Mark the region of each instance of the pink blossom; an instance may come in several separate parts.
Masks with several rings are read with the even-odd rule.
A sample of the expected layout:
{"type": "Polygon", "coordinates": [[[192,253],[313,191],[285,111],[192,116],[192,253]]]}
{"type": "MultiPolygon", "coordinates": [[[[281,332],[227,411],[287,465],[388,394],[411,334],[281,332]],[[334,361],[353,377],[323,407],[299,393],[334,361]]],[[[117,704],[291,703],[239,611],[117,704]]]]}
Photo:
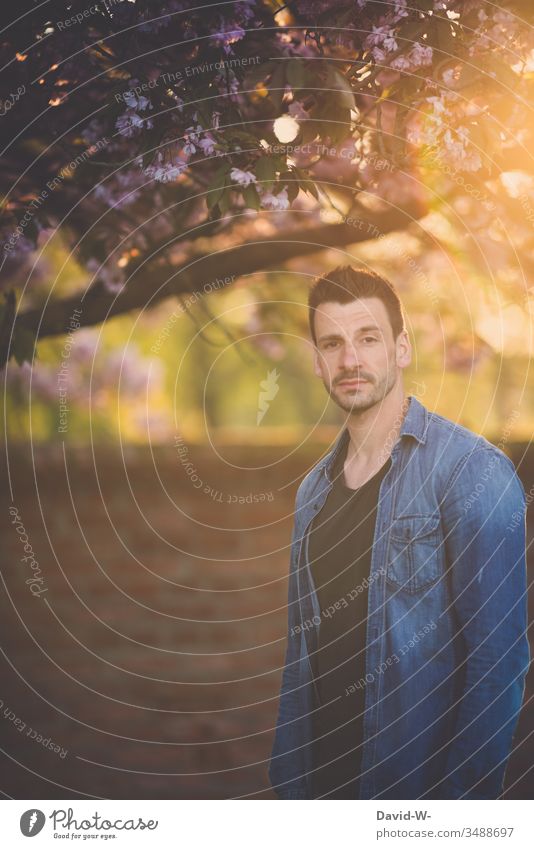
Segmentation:
{"type": "Polygon", "coordinates": [[[409,56],[410,61],[414,67],[419,67],[425,65],[431,64],[433,56],[433,51],[431,46],[424,46],[417,42],[412,49],[409,56]]]}
{"type": "Polygon", "coordinates": [[[130,138],[136,135],[143,127],[150,128],[154,125],[151,118],[144,118],[139,115],[133,110],[130,109],[118,117],[115,125],[121,135],[127,138],[130,138]]]}
{"type": "Polygon", "coordinates": [[[275,195],[268,191],[262,191],[260,186],[261,204],[262,208],[277,211],[289,209],[289,201],[286,187],[276,195],[275,195]]]}
{"type": "Polygon", "coordinates": [[[388,26],[383,25],[378,27],[373,24],[372,31],[365,40],[365,47],[381,47],[387,52],[391,52],[397,50],[398,46],[394,36],[394,29],[388,26]]]}
{"type": "Polygon", "coordinates": [[[467,128],[459,128],[456,133],[456,139],[453,135],[452,131],[448,128],[443,135],[443,141],[445,145],[447,154],[447,160],[456,168],[467,171],[476,171],[480,169],[482,165],[481,158],[476,150],[468,151],[467,146],[469,143],[469,134],[467,128]]]}
{"type": "Polygon", "coordinates": [[[142,95],[137,95],[134,91],[130,91],[123,94],[123,99],[127,106],[134,110],[137,109],[143,111],[148,108],[152,109],[153,107],[149,99],[142,95]]]}
{"type": "Polygon", "coordinates": [[[442,79],[444,83],[448,86],[453,87],[458,80],[459,76],[459,69],[456,67],[445,69],[442,74],[442,79]]]}
{"type": "Polygon", "coordinates": [[[81,136],[88,145],[92,144],[101,139],[102,139],[104,132],[103,126],[98,119],[92,119],[84,130],[81,132],[81,136]]]}
{"type": "Polygon", "coordinates": [[[146,167],[145,174],[150,178],[152,178],[158,182],[165,183],[173,181],[181,175],[185,169],[185,164],[174,164],[170,162],[168,162],[157,165],[152,164],[146,167]]]}
{"type": "Polygon", "coordinates": [[[245,31],[241,26],[237,25],[227,31],[213,34],[211,37],[217,44],[224,47],[228,47],[232,44],[242,39],[245,35],[245,31]]]}
{"type": "Polygon", "coordinates": [[[395,4],[394,13],[394,17],[395,23],[405,17],[409,16],[409,12],[406,8],[407,0],[396,0],[395,4]]]}
{"type": "Polygon", "coordinates": [[[183,99],[173,92],[172,95],[173,100],[176,102],[178,111],[183,112],[184,103],[183,99]]]}
{"type": "Polygon", "coordinates": [[[381,44],[386,36],[389,32],[389,28],[382,26],[378,27],[373,24],[371,33],[366,37],[365,42],[365,46],[368,47],[377,46],[381,44]]]}
{"type": "Polygon", "coordinates": [[[400,71],[410,71],[412,67],[410,60],[404,55],[399,55],[390,62],[389,67],[395,70],[400,71]]]}
{"type": "Polygon", "coordinates": [[[209,156],[212,154],[215,148],[215,141],[210,135],[206,134],[199,142],[199,146],[204,154],[204,155],[209,156]]]}
{"type": "Polygon", "coordinates": [[[289,105],[288,110],[289,115],[297,120],[304,120],[309,119],[310,115],[308,111],[304,109],[300,101],[296,100],[289,105]]]}
{"type": "Polygon", "coordinates": [[[97,334],[95,330],[91,328],[82,328],[77,330],[74,338],[75,344],[71,350],[71,361],[75,361],[77,365],[84,365],[91,364],[97,352],[99,343],[97,334]]]}
{"type": "Polygon", "coordinates": [[[431,64],[433,56],[432,47],[416,43],[408,55],[400,55],[394,58],[390,63],[389,67],[395,70],[402,71],[413,71],[422,66],[431,64]]]}
{"type": "Polygon", "coordinates": [[[111,207],[116,207],[131,203],[137,199],[140,188],[144,185],[145,181],[143,175],[131,170],[124,170],[109,177],[94,187],[94,197],[111,207]]]}
{"type": "Polygon", "coordinates": [[[242,186],[247,186],[252,183],[256,183],[256,176],[253,172],[249,171],[245,171],[235,167],[231,169],[230,176],[231,180],[242,186]]]}
{"type": "Polygon", "coordinates": [[[125,285],[124,272],[116,265],[111,265],[112,260],[108,265],[101,265],[97,259],[92,258],[87,263],[87,269],[94,274],[97,279],[101,280],[106,290],[111,294],[117,294],[121,292],[125,285]]]}

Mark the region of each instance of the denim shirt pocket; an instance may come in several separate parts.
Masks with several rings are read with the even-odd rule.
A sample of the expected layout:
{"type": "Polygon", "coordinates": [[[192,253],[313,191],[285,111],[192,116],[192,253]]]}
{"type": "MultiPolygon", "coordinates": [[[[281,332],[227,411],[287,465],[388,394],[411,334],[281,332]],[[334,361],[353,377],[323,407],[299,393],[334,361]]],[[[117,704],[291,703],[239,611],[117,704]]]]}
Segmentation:
{"type": "Polygon", "coordinates": [[[442,546],[443,540],[440,523],[440,514],[408,515],[393,518],[390,528],[388,558],[386,580],[397,588],[412,594],[426,589],[438,581],[441,575],[442,546]]]}

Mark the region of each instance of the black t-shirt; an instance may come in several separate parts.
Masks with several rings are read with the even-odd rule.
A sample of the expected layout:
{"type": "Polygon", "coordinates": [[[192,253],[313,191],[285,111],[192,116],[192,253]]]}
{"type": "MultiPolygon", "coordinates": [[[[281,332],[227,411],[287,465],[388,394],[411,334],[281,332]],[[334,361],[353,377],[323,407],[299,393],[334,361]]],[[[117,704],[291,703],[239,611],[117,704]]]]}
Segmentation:
{"type": "Polygon", "coordinates": [[[333,485],[323,507],[312,523],[308,546],[310,565],[318,597],[321,617],[318,649],[312,660],[320,701],[312,715],[313,731],[313,771],[311,777],[313,797],[359,799],[359,780],[363,734],[363,717],[365,698],[365,685],[346,695],[345,690],[365,676],[365,660],[368,590],[361,582],[369,577],[380,484],[392,463],[389,458],[376,474],[356,490],[346,487],[343,470],[349,439],[336,458],[331,474],[333,485]]]}

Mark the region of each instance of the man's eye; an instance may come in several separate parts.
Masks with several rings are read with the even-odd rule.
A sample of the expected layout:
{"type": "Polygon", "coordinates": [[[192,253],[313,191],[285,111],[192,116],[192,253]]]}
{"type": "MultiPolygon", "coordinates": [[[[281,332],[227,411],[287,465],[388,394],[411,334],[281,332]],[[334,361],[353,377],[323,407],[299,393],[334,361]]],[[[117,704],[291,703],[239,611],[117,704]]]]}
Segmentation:
{"type": "Polygon", "coordinates": [[[376,337],[368,336],[369,337],[364,337],[364,342],[375,342],[377,341],[376,337]]]}

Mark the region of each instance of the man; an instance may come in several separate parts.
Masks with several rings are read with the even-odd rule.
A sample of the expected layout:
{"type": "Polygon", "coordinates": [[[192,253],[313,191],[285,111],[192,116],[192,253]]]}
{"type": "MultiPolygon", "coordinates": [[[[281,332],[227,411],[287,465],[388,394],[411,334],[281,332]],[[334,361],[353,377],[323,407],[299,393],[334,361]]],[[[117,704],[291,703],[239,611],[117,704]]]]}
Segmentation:
{"type": "Polygon", "coordinates": [[[441,799],[491,799],[499,797],[524,691],[524,681],[530,658],[527,637],[524,490],[508,457],[484,438],[428,410],[415,396],[404,396],[403,373],[412,356],[399,299],[391,284],[370,271],[340,267],[314,283],[308,298],[315,371],[335,403],[347,414],[346,426],[330,452],[307,474],[297,491],[291,549],[288,600],[288,643],[282,679],[278,719],[269,772],[271,782],[279,798],[441,799]]]}

